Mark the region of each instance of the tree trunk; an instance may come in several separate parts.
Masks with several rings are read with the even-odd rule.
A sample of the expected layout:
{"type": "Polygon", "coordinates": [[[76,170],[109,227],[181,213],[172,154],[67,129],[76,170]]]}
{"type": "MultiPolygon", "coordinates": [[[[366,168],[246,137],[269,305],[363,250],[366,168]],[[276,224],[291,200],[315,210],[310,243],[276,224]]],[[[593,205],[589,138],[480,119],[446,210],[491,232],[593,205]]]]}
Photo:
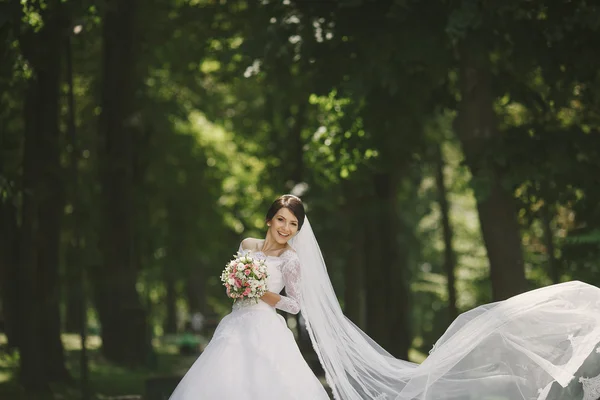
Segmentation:
{"type": "Polygon", "coordinates": [[[18,209],[13,203],[12,197],[9,197],[6,201],[0,200],[0,237],[7,239],[0,241],[0,289],[4,330],[6,335],[9,348],[13,349],[18,347],[19,339],[20,336],[18,331],[19,321],[18,299],[19,295],[16,283],[19,275],[19,231],[17,223],[17,217],[18,209]]]}
{"type": "MultiPolygon", "coordinates": [[[[38,213],[39,235],[39,250],[38,260],[40,275],[39,280],[43,283],[40,288],[43,299],[41,305],[41,329],[39,333],[45,353],[46,372],[52,381],[69,381],[70,377],[66,369],[63,345],[61,340],[59,266],[60,259],[59,252],[62,215],[64,207],[63,182],[61,177],[60,154],[58,135],[58,121],[55,121],[56,130],[44,138],[41,145],[45,167],[42,167],[42,180],[43,184],[41,201],[38,213]]],[[[52,115],[58,116],[58,84],[48,94],[54,94],[55,104],[52,115]]],[[[45,100],[42,96],[40,100],[45,101],[47,107],[52,101],[50,97],[45,100]]]]}
{"type": "Polygon", "coordinates": [[[390,325],[391,343],[388,349],[392,355],[408,361],[408,352],[412,344],[411,323],[410,284],[409,263],[409,248],[407,243],[410,233],[405,223],[400,218],[396,218],[395,234],[403,239],[399,241],[395,238],[393,245],[394,246],[389,256],[393,262],[390,280],[390,301],[391,305],[388,309],[388,314],[391,321],[390,325]]]}
{"type": "Polygon", "coordinates": [[[67,332],[74,333],[79,333],[83,322],[84,311],[82,309],[83,305],[81,299],[81,281],[81,272],[77,269],[82,268],[80,256],[80,251],[77,247],[78,238],[72,238],[72,242],[67,247],[66,252],[65,275],[65,316],[64,327],[67,332]]]}
{"type": "Polygon", "coordinates": [[[186,288],[187,297],[190,314],[191,315],[198,312],[205,316],[207,315],[206,304],[206,292],[204,272],[204,265],[199,264],[192,268],[189,273],[186,288]]]}
{"type": "Polygon", "coordinates": [[[366,262],[365,253],[365,242],[364,221],[361,210],[363,202],[356,195],[355,183],[350,181],[344,181],[344,196],[347,201],[346,207],[343,212],[344,220],[340,222],[345,224],[345,229],[348,234],[347,240],[350,247],[349,250],[344,252],[348,255],[345,259],[344,281],[344,314],[358,326],[363,328],[364,324],[364,309],[363,305],[364,291],[364,267],[366,262]]]}
{"type": "Polygon", "coordinates": [[[42,298],[38,285],[37,251],[38,243],[37,211],[39,202],[37,194],[40,177],[40,170],[37,164],[38,154],[38,118],[35,103],[37,95],[35,86],[36,82],[32,81],[28,89],[25,104],[25,138],[23,154],[23,160],[22,191],[23,195],[21,213],[21,235],[19,256],[20,264],[18,279],[16,283],[18,293],[19,315],[23,316],[19,321],[19,328],[20,377],[21,383],[29,391],[49,392],[49,382],[44,370],[43,350],[38,334],[41,325],[39,304],[42,298]]]}
{"type": "Polygon", "coordinates": [[[71,37],[67,36],[65,44],[66,72],[66,79],[68,87],[67,98],[68,115],[67,120],[68,141],[71,145],[70,158],[70,201],[72,208],[70,228],[71,232],[71,241],[67,248],[67,259],[66,263],[67,277],[67,324],[71,323],[71,328],[80,328],[73,330],[78,332],[81,349],[79,356],[79,370],[80,396],[82,400],[90,399],[89,380],[89,363],[87,343],[88,332],[87,327],[87,299],[85,293],[85,266],[81,256],[81,241],[80,219],[82,215],[83,197],[77,189],[80,183],[78,166],[80,147],[76,132],[74,84],[73,49],[71,37]]]}
{"type": "Polygon", "coordinates": [[[542,206],[541,213],[542,213],[541,220],[543,228],[545,246],[546,246],[547,259],[548,263],[549,274],[554,284],[560,283],[560,273],[558,263],[555,254],[554,236],[551,224],[551,220],[549,207],[546,203],[542,206]]]}
{"type": "Polygon", "coordinates": [[[175,204],[170,199],[166,202],[167,214],[167,224],[168,232],[166,257],[165,260],[166,268],[162,268],[162,275],[165,286],[166,292],[165,304],[166,308],[166,318],[164,322],[164,329],[165,333],[177,333],[178,323],[176,302],[178,298],[176,288],[177,278],[182,276],[179,272],[185,258],[185,249],[181,242],[179,235],[185,225],[185,214],[178,210],[175,204]]]}
{"type": "Polygon", "coordinates": [[[366,261],[364,265],[366,304],[366,333],[384,348],[389,348],[389,323],[387,309],[389,305],[388,286],[387,286],[390,269],[388,264],[383,262],[382,252],[383,250],[381,242],[384,233],[379,230],[379,223],[381,211],[378,197],[373,196],[372,200],[368,202],[367,209],[368,207],[365,225],[366,229],[365,236],[365,257],[366,261]]]}
{"type": "Polygon", "coordinates": [[[364,231],[359,228],[354,228],[351,233],[351,244],[352,250],[346,260],[346,269],[344,275],[345,281],[344,302],[345,306],[344,311],[345,315],[353,321],[358,327],[364,327],[364,315],[363,304],[364,290],[362,286],[364,274],[363,267],[366,264],[364,256],[364,231]]]}
{"type": "Polygon", "coordinates": [[[164,333],[177,333],[177,313],[176,304],[177,296],[175,284],[175,278],[173,274],[168,267],[163,273],[163,277],[166,288],[166,297],[165,301],[166,311],[166,320],[164,326],[164,333]]]}
{"type": "Polygon", "coordinates": [[[445,183],[444,174],[444,169],[445,163],[443,157],[441,146],[437,146],[435,153],[436,158],[435,162],[436,166],[436,183],[442,223],[444,244],[444,269],[446,273],[447,281],[448,303],[448,313],[449,321],[453,321],[458,316],[455,277],[455,271],[456,259],[452,244],[453,240],[453,234],[450,222],[448,196],[445,183]]]}
{"type": "Polygon", "coordinates": [[[22,91],[16,91],[12,84],[14,80],[14,67],[18,56],[16,51],[10,50],[13,45],[12,41],[19,29],[22,19],[19,10],[23,8],[19,1],[15,0],[9,3],[5,2],[3,10],[5,19],[0,33],[0,54],[4,55],[0,67],[0,95],[0,148],[2,148],[2,157],[0,157],[0,300],[2,311],[2,323],[7,339],[7,344],[11,351],[17,348],[19,335],[18,329],[19,319],[17,282],[19,271],[19,209],[17,181],[19,174],[18,167],[7,161],[15,155],[20,155],[21,148],[22,132],[10,127],[11,123],[22,118],[19,107],[12,103],[13,99],[22,97],[22,91]],[[10,96],[3,95],[12,92],[10,96]]]}
{"type": "Polygon", "coordinates": [[[367,313],[366,318],[367,333],[377,342],[397,357],[407,359],[410,345],[410,337],[408,319],[408,283],[405,279],[404,269],[406,268],[403,251],[399,251],[397,239],[397,228],[399,221],[396,205],[397,185],[396,179],[392,173],[378,173],[373,176],[375,198],[369,206],[367,239],[366,243],[367,249],[366,254],[365,273],[367,313]]]}
{"type": "Polygon", "coordinates": [[[42,299],[41,304],[41,330],[39,334],[45,354],[46,372],[52,381],[69,381],[69,376],[65,366],[63,346],[61,341],[59,273],[61,224],[64,205],[62,170],[60,163],[60,141],[58,124],[59,106],[58,99],[59,93],[60,59],[58,54],[62,54],[63,46],[62,36],[57,31],[53,46],[57,54],[51,70],[45,71],[49,76],[39,75],[39,90],[37,98],[39,114],[48,114],[42,119],[46,122],[41,126],[38,146],[43,150],[38,153],[38,160],[41,176],[37,221],[39,230],[38,247],[38,262],[40,287],[42,299]]]}
{"type": "Polygon", "coordinates": [[[526,291],[526,283],[520,233],[515,203],[511,191],[502,185],[503,174],[499,167],[491,160],[490,153],[499,135],[493,104],[494,99],[491,90],[492,79],[487,51],[479,40],[468,40],[460,46],[460,83],[461,97],[457,122],[457,133],[463,149],[467,163],[473,176],[474,181],[478,183],[476,189],[477,205],[482,232],[490,263],[490,273],[494,300],[501,300],[526,291]],[[480,186],[485,185],[485,191],[480,186]]]}
{"type": "Polygon", "coordinates": [[[56,0],[48,2],[42,12],[44,24],[39,33],[25,32],[21,39],[21,47],[32,68],[33,77],[30,81],[25,102],[25,138],[23,170],[24,192],[22,223],[20,294],[21,315],[25,315],[21,331],[24,336],[20,343],[22,380],[25,387],[31,390],[47,390],[48,381],[60,381],[65,382],[70,380],[65,364],[63,345],[61,339],[59,304],[59,247],[63,204],[62,183],[62,173],[60,164],[59,97],[60,76],[65,29],[62,1],[56,0]]]}
{"type": "Polygon", "coordinates": [[[292,169],[290,177],[294,185],[303,181],[304,175],[304,142],[302,136],[302,132],[306,124],[306,117],[308,101],[307,98],[299,102],[298,109],[294,117],[294,124],[290,134],[291,140],[290,147],[290,159],[293,160],[292,165],[292,169]]]}
{"type": "Polygon", "coordinates": [[[133,168],[133,131],[132,126],[135,94],[134,75],[134,21],[136,6],[135,0],[113,0],[108,2],[103,24],[103,90],[101,102],[102,110],[99,121],[99,130],[102,146],[99,156],[102,191],[102,228],[100,234],[100,248],[102,252],[102,267],[94,269],[94,296],[102,328],[102,352],[108,360],[124,365],[142,365],[147,359],[148,350],[146,314],[136,290],[137,272],[134,256],[134,247],[133,168]]]}

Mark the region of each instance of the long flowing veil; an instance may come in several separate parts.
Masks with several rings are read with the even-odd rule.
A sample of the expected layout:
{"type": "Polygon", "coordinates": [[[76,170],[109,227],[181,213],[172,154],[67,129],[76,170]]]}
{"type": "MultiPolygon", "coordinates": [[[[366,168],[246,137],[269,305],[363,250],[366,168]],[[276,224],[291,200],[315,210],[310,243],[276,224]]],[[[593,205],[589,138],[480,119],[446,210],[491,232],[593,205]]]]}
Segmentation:
{"type": "Polygon", "coordinates": [[[299,257],[302,271],[301,308],[313,346],[326,373],[327,381],[337,400],[384,399],[415,400],[444,399],[451,400],[495,398],[503,400],[530,399],[547,400],[552,398],[553,383],[566,387],[585,360],[593,354],[600,341],[600,290],[596,287],[575,281],[534,290],[501,302],[481,306],[458,317],[439,340],[430,356],[420,365],[394,358],[344,316],[334,291],[317,241],[307,217],[302,228],[291,243],[299,257]]]}
{"type": "Polygon", "coordinates": [[[343,314],[328,275],[322,254],[307,217],[302,228],[291,243],[299,257],[302,270],[301,310],[315,350],[326,373],[326,378],[336,399],[374,399],[386,392],[396,392],[395,387],[410,377],[416,364],[396,359],[378,345],[357,327],[343,314]],[[388,390],[382,391],[382,385],[389,386],[388,390]]]}

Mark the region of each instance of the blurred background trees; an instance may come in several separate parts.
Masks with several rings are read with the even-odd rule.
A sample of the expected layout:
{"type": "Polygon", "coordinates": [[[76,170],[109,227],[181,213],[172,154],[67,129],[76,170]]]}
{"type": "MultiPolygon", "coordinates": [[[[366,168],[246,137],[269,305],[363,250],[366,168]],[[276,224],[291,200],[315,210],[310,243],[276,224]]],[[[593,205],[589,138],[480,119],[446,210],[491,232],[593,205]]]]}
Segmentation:
{"type": "MultiPolygon", "coordinates": [[[[80,347],[70,334],[80,333],[98,343],[101,360],[127,368],[156,368],[163,350],[158,339],[182,331],[193,314],[201,313],[209,327],[230,309],[217,276],[243,237],[264,235],[264,211],[279,194],[293,192],[303,197],[323,250],[336,291],[347,315],[393,355],[420,361],[457,313],[486,302],[503,299],[529,289],[574,278],[599,285],[600,199],[600,76],[597,70],[600,8],[583,1],[525,2],[366,0],[310,1],[185,0],[11,1],[0,4],[0,299],[4,342],[0,380],[17,383],[29,393],[48,393],[81,378],[87,359],[70,356],[80,347]]],[[[98,394],[111,389],[93,387],[98,394]]]]}

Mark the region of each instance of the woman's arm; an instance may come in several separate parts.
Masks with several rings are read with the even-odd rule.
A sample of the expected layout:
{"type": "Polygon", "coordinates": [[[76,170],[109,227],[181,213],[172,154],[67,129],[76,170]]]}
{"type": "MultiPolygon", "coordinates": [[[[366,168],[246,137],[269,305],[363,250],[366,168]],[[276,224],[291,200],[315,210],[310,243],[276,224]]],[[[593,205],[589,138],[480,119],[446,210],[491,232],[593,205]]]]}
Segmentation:
{"type": "Polygon", "coordinates": [[[296,314],[300,311],[301,295],[300,287],[301,279],[301,274],[299,261],[297,257],[293,257],[283,265],[282,272],[287,296],[283,296],[272,292],[268,292],[260,298],[268,304],[281,310],[292,314],[296,314]]]}
{"type": "Polygon", "coordinates": [[[268,291],[261,297],[261,301],[262,300],[273,307],[276,307],[277,303],[281,300],[282,296],[273,292],[268,291]]]}

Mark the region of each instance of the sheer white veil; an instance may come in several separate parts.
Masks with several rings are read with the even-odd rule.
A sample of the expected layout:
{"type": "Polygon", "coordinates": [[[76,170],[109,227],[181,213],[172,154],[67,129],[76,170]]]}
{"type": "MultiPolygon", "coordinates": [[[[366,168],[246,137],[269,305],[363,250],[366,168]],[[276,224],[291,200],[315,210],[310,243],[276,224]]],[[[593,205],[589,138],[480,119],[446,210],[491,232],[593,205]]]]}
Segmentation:
{"type": "Polygon", "coordinates": [[[384,399],[383,395],[398,393],[405,384],[416,364],[396,359],[378,345],[357,327],[343,314],[330,280],[323,257],[307,216],[302,227],[290,244],[295,249],[300,261],[302,274],[301,295],[301,310],[314,348],[326,373],[326,378],[336,399],[384,399]]]}
{"type": "Polygon", "coordinates": [[[420,365],[394,358],[344,316],[329,278],[323,257],[309,221],[306,217],[302,228],[290,242],[300,259],[301,271],[301,310],[314,348],[326,373],[327,381],[336,400],[387,399],[418,400],[449,399],[479,399],[489,395],[513,400],[529,399],[546,400],[564,398],[554,392],[556,387],[566,387],[574,378],[583,362],[592,355],[600,340],[600,290],[594,286],[575,281],[534,290],[501,302],[481,306],[459,316],[436,344],[434,352],[420,365]]]}

